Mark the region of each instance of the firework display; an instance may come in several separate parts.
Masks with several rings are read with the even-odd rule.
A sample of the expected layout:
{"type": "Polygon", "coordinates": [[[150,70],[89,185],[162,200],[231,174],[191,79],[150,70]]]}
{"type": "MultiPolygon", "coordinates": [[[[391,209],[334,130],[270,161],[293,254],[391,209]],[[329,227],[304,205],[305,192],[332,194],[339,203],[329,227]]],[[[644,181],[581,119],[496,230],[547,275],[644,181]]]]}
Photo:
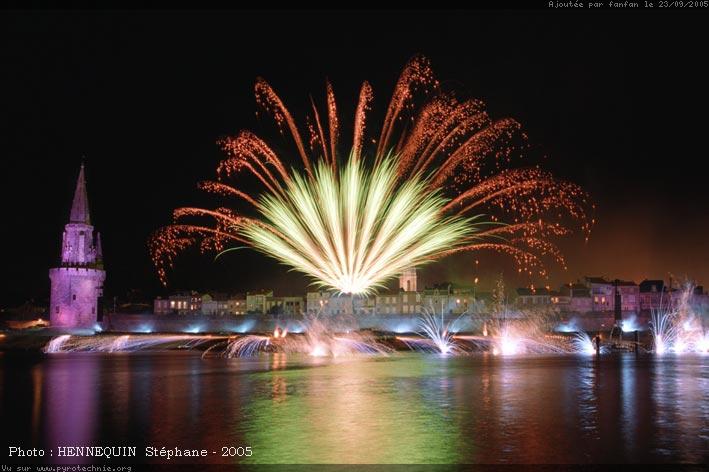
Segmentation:
{"type": "Polygon", "coordinates": [[[367,294],[404,270],[462,251],[492,250],[512,255],[520,271],[545,275],[544,260],[548,256],[564,266],[564,259],[553,240],[572,231],[563,221],[573,219],[587,238],[593,222],[587,195],[578,185],[559,180],[538,167],[523,165],[527,139],[519,123],[510,118],[492,119],[479,99],[460,99],[454,93],[443,90],[425,57],[417,56],[406,65],[396,85],[379,133],[373,132],[370,122],[374,99],[372,87],[366,82],[362,85],[354,117],[351,144],[342,140],[337,103],[332,84],[326,84],[326,111],[322,116],[314,100],[303,133],[289,110],[270,85],[260,78],[255,84],[256,101],[292,141],[298,158],[280,155],[262,139],[247,130],[219,142],[227,156],[217,167],[218,180],[199,183],[202,190],[232,199],[234,203],[211,209],[188,207],[174,210],[174,224],[157,230],[150,240],[151,254],[163,284],[179,252],[196,243],[203,251],[223,251],[243,243],[306,275],[321,287],[351,294],[367,294]],[[245,190],[247,180],[255,180],[262,190],[256,193],[245,190]]]}

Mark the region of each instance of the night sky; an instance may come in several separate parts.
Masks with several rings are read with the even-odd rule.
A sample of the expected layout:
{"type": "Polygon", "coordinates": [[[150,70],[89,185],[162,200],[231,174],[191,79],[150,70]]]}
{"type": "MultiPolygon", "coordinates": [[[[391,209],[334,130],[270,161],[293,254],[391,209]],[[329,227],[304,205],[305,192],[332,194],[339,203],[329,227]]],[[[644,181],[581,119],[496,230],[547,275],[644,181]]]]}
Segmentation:
{"type": "MultiPolygon", "coordinates": [[[[568,260],[568,272],[550,263],[550,280],[516,279],[511,261],[494,254],[456,256],[422,270],[424,284],[447,280],[469,284],[474,276],[474,259],[480,259],[481,289],[489,287],[494,274],[503,272],[511,284],[559,284],[587,274],[636,280],[686,276],[709,284],[709,219],[707,215],[706,114],[709,107],[709,74],[706,67],[706,17],[696,14],[562,13],[423,12],[421,13],[224,13],[3,12],[0,16],[0,187],[3,215],[3,279],[0,306],[48,297],[48,268],[58,262],[63,226],[67,221],[79,165],[85,156],[92,221],[102,234],[107,271],[106,296],[121,295],[134,287],[151,296],[162,291],[147,253],[146,239],[154,229],[169,222],[174,206],[216,203],[195,189],[197,181],[211,177],[221,156],[215,140],[248,128],[282,143],[268,120],[256,119],[252,84],[258,75],[269,80],[302,124],[310,93],[321,98],[326,76],[332,81],[343,113],[352,113],[361,81],[369,80],[374,88],[376,111],[382,114],[401,68],[416,52],[429,56],[439,79],[484,100],[492,117],[510,116],[522,122],[533,144],[546,155],[546,168],[583,186],[595,200],[597,224],[587,245],[579,234],[562,245],[568,260]]],[[[247,249],[217,260],[188,254],[180,261],[167,290],[190,288],[240,292],[270,286],[279,294],[303,293],[308,281],[261,255],[247,249]]]]}

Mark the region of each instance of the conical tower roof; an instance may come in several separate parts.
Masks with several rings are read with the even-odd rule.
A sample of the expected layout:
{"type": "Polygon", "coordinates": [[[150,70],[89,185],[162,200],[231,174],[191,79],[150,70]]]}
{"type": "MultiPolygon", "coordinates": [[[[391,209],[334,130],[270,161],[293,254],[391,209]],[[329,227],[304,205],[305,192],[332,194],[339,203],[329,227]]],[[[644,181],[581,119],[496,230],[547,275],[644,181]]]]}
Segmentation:
{"type": "Polygon", "coordinates": [[[84,171],[84,164],[82,163],[77,181],[75,192],[70,215],[70,223],[90,224],[90,217],[89,208],[84,171]]]}

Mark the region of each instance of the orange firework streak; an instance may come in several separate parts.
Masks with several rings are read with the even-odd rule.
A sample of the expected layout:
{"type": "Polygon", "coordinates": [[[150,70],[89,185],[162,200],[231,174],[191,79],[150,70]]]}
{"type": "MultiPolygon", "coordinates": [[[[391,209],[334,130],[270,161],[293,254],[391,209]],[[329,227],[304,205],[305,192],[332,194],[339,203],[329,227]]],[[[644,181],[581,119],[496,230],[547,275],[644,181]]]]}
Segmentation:
{"type": "MultiPolygon", "coordinates": [[[[484,103],[478,99],[459,100],[453,93],[443,92],[426,58],[417,56],[407,64],[397,82],[377,140],[369,138],[377,146],[373,156],[367,156],[368,114],[372,108],[373,92],[369,83],[363,82],[355,112],[350,162],[362,162],[370,171],[383,164],[389,154],[395,156],[396,178],[400,183],[419,178],[432,193],[448,196],[440,211],[451,218],[472,214],[487,214],[496,223],[463,238],[454,245],[426,256],[425,262],[463,251],[492,250],[513,256],[520,271],[546,273],[541,259],[548,256],[564,266],[564,258],[552,240],[571,232],[561,221],[568,218],[575,220],[587,239],[594,221],[589,215],[590,203],[587,195],[578,185],[560,180],[537,167],[511,168],[512,158],[528,147],[519,123],[509,118],[492,120],[486,112],[484,103]]],[[[263,195],[254,196],[224,182],[243,173],[252,174],[265,188],[267,194],[286,199],[296,176],[266,142],[249,131],[243,131],[236,136],[221,140],[220,145],[227,155],[217,168],[218,182],[200,182],[199,187],[208,192],[243,201],[257,216],[246,216],[233,209],[223,207],[215,209],[183,208],[175,211],[174,224],[155,231],[150,241],[151,254],[161,280],[166,283],[167,271],[182,250],[197,243],[202,251],[226,249],[229,242],[253,243],[243,230],[254,224],[289,244],[295,244],[287,234],[260,218],[265,214],[263,195]],[[183,220],[196,217],[209,218],[209,224],[187,224],[183,220]]],[[[293,140],[308,180],[313,180],[320,161],[339,173],[340,157],[337,152],[340,139],[340,124],[335,94],[331,82],[326,82],[326,120],[322,120],[315,102],[311,97],[312,116],[308,118],[307,148],[294,119],[280,98],[266,81],[259,78],[255,86],[256,102],[273,117],[281,132],[286,128],[293,140]]],[[[351,268],[354,263],[348,256],[347,265],[351,268]]],[[[349,242],[354,237],[346,233],[349,242]]]]}

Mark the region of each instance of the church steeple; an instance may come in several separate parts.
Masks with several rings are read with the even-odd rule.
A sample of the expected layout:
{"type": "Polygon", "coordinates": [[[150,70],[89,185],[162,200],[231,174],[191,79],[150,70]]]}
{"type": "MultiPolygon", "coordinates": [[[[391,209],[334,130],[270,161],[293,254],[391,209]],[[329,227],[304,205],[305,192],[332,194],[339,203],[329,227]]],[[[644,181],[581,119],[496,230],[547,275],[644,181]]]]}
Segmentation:
{"type": "Polygon", "coordinates": [[[77,223],[90,225],[90,217],[84,170],[84,165],[82,162],[76,185],[70,216],[70,223],[77,223]]]}

